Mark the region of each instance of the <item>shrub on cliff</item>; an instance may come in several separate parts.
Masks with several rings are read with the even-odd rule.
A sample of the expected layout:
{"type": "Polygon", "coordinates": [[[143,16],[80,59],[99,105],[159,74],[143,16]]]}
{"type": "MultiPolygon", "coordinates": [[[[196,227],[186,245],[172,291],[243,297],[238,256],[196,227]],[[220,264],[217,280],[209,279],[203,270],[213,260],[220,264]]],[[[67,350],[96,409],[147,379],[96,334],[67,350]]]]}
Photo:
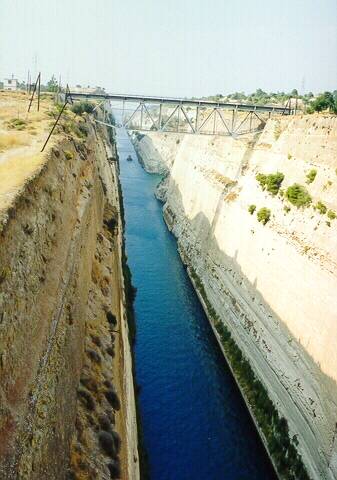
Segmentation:
{"type": "Polygon", "coordinates": [[[262,223],[264,226],[269,220],[271,215],[271,211],[265,207],[262,207],[257,213],[257,217],[258,221],[262,223]]]}
{"type": "Polygon", "coordinates": [[[284,179],[284,174],[280,172],[275,172],[277,173],[267,175],[263,174],[260,173],[256,175],[256,179],[259,183],[262,189],[267,191],[273,195],[276,195],[279,191],[281,185],[284,179]]]}
{"type": "Polygon", "coordinates": [[[111,432],[112,425],[112,421],[107,414],[103,414],[98,417],[98,423],[102,430],[109,432],[111,432]]]}
{"type": "Polygon", "coordinates": [[[309,206],[312,200],[310,195],[305,187],[299,184],[296,183],[292,185],[287,188],[285,195],[289,202],[299,208],[300,207],[304,207],[309,206]]]}
{"type": "Polygon", "coordinates": [[[80,379],[81,384],[88,390],[92,392],[97,393],[98,391],[98,385],[96,379],[83,375],[82,375],[80,379]]]}
{"type": "Polygon", "coordinates": [[[106,312],[106,316],[107,320],[112,327],[116,327],[117,323],[116,317],[110,310],[106,312]]]}
{"type": "Polygon", "coordinates": [[[315,210],[316,209],[318,210],[320,214],[324,215],[327,211],[327,207],[320,201],[319,200],[315,206],[315,210]]]}
{"type": "Polygon", "coordinates": [[[87,391],[80,388],[79,390],[78,388],[78,395],[81,401],[84,405],[86,409],[90,411],[94,411],[95,409],[95,403],[93,398],[91,394],[87,391]]]}
{"type": "Polygon", "coordinates": [[[106,349],[107,354],[111,356],[113,359],[115,355],[115,354],[114,350],[112,346],[108,346],[106,349]]]}
{"type": "Polygon", "coordinates": [[[98,438],[100,446],[105,453],[109,456],[113,458],[117,457],[117,450],[114,439],[111,433],[104,431],[100,431],[98,435],[98,438]]]}
{"type": "Polygon", "coordinates": [[[317,170],[313,169],[311,169],[307,174],[307,176],[306,174],[307,179],[306,183],[308,184],[312,183],[315,179],[317,174],[317,170]]]}
{"type": "Polygon", "coordinates": [[[108,468],[110,473],[111,479],[119,479],[121,476],[121,472],[120,463],[118,459],[113,461],[108,464],[108,468]]]}
{"type": "Polygon", "coordinates": [[[91,360],[96,363],[99,364],[101,363],[101,358],[99,354],[99,353],[94,350],[90,349],[87,349],[86,352],[87,355],[90,359],[91,360]]]}
{"type": "Polygon", "coordinates": [[[328,218],[331,220],[337,219],[336,218],[336,214],[333,210],[329,210],[327,214],[328,218]]]}
{"type": "Polygon", "coordinates": [[[72,112],[78,115],[82,115],[84,113],[92,113],[94,109],[94,105],[92,103],[88,102],[77,102],[79,103],[74,103],[71,107],[72,112]]]}
{"type": "Polygon", "coordinates": [[[120,410],[120,402],[116,392],[115,393],[114,389],[110,389],[105,392],[105,396],[108,401],[110,404],[114,409],[115,410],[120,410]]]}
{"type": "Polygon", "coordinates": [[[256,209],[256,205],[253,205],[253,204],[248,207],[248,211],[252,216],[253,214],[254,213],[256,209]]]}
{"type": "Polygon", "coordinates": [[[65,149],[64,154],[66,159],[69,160],[73,159],[74,155],[73,152],[66,150],[65,149]]]}

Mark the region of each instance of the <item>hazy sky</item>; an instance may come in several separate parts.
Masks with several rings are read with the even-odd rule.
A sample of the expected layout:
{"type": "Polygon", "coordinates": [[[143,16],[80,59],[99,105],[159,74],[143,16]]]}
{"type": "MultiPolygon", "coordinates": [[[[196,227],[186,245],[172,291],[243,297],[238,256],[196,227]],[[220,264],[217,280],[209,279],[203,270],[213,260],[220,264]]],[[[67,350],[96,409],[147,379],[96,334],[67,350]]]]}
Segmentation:
{"type": "Polygon", "coordinates": [[[252,91],[256,89],[288,91],[294,88],[313,92],[337,89],[337,0],[95,0],[0,0],[0,79],[12,74],[26,80],[28,68],[41,70],[44,84],[53,74],[72,84],[99,85],[114,93],[142,93],[150,95],[197,96],[238,91],[252,91]]]}

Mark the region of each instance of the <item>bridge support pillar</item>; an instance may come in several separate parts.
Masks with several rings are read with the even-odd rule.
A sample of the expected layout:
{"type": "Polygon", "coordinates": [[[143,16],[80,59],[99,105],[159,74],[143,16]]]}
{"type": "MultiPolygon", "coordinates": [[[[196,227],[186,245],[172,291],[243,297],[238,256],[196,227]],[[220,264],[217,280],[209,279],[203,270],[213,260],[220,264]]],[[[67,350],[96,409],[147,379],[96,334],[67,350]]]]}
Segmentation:
{"type": "Polygon", "coordinates": [[[162,103],[160,103],[159,108],[159,113],[158,124],[158,128],[159,132],[161,130],[162,118],[162,103]]]}
{"type": "Polygon", "coordinates": [[[196,107],[195,125],[195,133],[198,133],[199,129],[199,106],[196,107]]]}

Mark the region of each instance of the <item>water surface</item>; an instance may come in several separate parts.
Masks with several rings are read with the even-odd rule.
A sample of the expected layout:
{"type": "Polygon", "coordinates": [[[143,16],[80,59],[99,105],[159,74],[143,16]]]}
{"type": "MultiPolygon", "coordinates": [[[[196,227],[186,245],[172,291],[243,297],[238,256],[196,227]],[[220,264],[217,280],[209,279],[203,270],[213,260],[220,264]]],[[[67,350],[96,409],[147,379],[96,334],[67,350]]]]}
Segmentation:
{"type": "Polygon", "coordinates": [[[137,161],[135,152],[125,132],[120,130],[118,134],[118,146],[120,161],[120,177],[124,203],[126,227],[126,249],[134,285],[137,289],[135,308],[137,332],[135,349],[136,379],[141,388],[139,397],[145,445],[148,454],[151,480],[274,480],[275,476],[251,419],[217,344],[211,329],[177,252],[175,239],[167,230],[162,217],[161,205],[152,194],[160,177],[145,172],[137,161]],[[129,154],[133,157],[132,163],[126,160],[129,154]]]}

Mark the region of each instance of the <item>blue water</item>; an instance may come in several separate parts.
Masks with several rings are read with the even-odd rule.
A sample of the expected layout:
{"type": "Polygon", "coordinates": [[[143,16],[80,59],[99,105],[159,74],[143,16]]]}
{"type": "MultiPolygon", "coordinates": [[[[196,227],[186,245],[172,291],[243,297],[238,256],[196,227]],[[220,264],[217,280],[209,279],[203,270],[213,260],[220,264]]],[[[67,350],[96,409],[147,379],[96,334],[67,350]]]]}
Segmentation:
{"type": "Polygon", "coordinates": [[[137,332],[135,349],[136,379],[141,388],[139,398],[145,445],[149,458],[151,480],[274,480],[275,476],[242,399],[220,351],[204,313],[177,252],[175,239],[168,231],[162,218],[161,204],[155,199],[153,193],[159,177],[145,172],[136,159],[136,155],[125,131],[117,134],[120,160],[120,175],[124,203],[126,227],[126,249],[134,285],[137,289],[135,308],[137,332]],[[130,153],[135,161],[129,162],[125,159],[130,153]]]}

